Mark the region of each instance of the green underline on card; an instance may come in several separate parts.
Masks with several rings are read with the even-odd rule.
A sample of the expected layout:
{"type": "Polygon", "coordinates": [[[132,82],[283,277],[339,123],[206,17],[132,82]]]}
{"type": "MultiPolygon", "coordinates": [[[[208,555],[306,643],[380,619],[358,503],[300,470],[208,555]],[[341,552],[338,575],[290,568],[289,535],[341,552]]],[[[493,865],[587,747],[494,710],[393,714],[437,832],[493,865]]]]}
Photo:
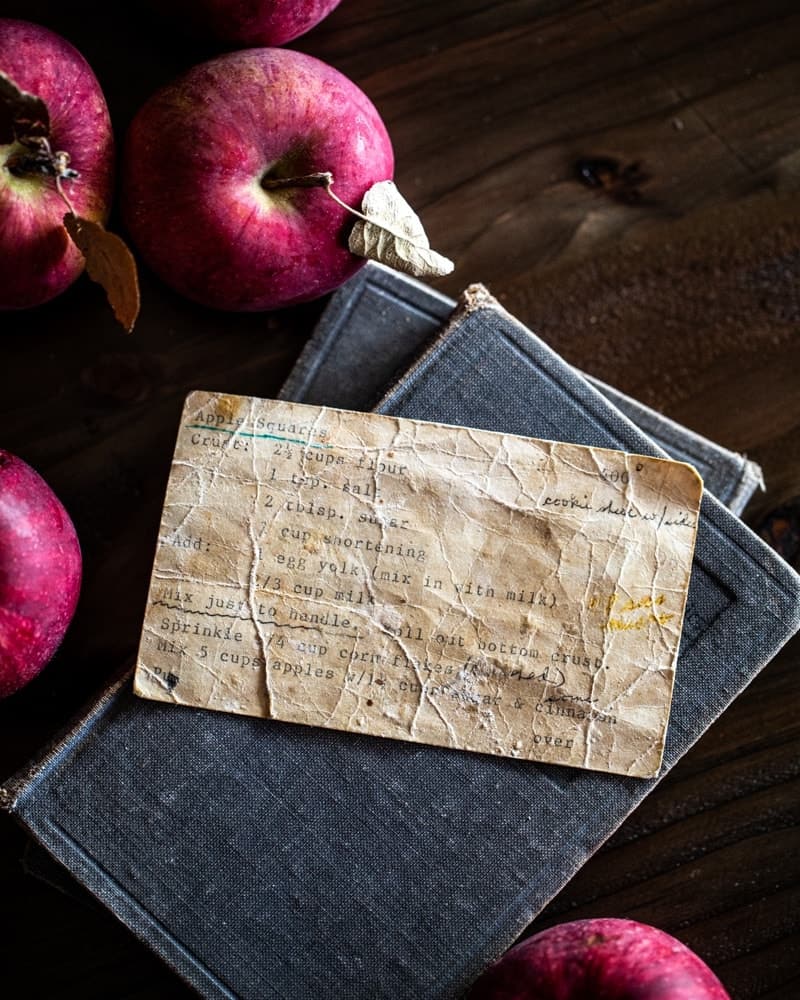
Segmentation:
{"type": "Polygon", "coordinates": [[[237,429],[229,429],[209,425],[195,424],[186,425],[187,429],[192,429],[203,430],[249,438],[274,440],[280,442],[296,444],[305,447],[324,449],[328,449],[334,446],[329,444],[317,443],[305,441],[301,439],[267,433],[260,433],[248,432],[237,429]]]}

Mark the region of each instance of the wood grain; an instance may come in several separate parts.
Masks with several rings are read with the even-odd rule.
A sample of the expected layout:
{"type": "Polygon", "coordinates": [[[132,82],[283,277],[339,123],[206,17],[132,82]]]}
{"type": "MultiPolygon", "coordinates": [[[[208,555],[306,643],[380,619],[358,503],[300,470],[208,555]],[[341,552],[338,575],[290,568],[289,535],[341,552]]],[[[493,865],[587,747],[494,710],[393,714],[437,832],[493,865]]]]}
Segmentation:
{"type": "MultiPolygon", "coordinates": [[[[372,96],[396,144],[397,183],[424,218],[432,243],[459,265],[438,287],[453,294],[478,280],[572,361],[761,463],[768,487],[746,512],[751,525],[800,491],[800,10],[794,0],[440,0],[344,0],[327,21],[294,45],[342,69],[372,96]],[[615,164],[605,182],[592,187],[580,179],[579,163],[599,159],[615,164]]],[[[272,315],[233,316],[209,312],[182,300],[143,271],[141,320],[131,339],[117,331],[99,290],[83,279],[58,301],[28,313],[0,314],[4,352],[0,368],[1,444],[41,470],[71,510],[83,545],[86,573],[79,611],[60,653],[41,677],[0,706],[0,777],[20,767],[135,650],[175,426],[186,390],[199,387],[259,395],[274,394],[309,334],[323,302],[272,315]]],[[[800,993],[798,850],[798,641],[788,645],[532,926],[534,930],[573,916],[611,914],[652,922],[678,935],[713,964],[736,1000],[782,1000],[800,993]]],[[[5,818],[0,824],[0,886],[4,915],[3,950],[20,976],[19,996],[152,999],[189,997],[189,991],[94,902],[73,887],[68,895],[25,872],[23,833],[5,818]]],[[[157,5],[7,0],[0,14],[40,21],[71,39],[86,55],[103,83],[120,140],[133,113],[156,86],[216,51],[164,22],[157,5]]]]}

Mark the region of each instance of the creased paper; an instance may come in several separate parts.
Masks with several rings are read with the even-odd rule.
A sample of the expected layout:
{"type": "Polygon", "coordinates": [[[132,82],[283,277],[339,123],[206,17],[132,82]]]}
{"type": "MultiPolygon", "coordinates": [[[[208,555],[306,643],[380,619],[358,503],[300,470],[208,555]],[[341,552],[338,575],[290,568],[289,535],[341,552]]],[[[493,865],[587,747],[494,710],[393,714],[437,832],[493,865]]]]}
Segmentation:
{"type": "Polygon", "coordinates": [[[195,392],[186,401],[171,469],[136,670],[136,692],[148,698],[347,731],[646,777],[658,772],[663,749],[703,485],[693,467],[667,460],[418,421],[268,400],[195,392]]]}

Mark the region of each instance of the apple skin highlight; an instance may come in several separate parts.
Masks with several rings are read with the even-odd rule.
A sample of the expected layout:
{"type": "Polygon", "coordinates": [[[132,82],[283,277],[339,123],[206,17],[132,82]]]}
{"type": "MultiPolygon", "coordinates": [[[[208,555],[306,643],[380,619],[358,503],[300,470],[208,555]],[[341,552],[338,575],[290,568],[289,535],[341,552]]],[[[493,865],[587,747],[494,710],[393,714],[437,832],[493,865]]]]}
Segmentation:
{"type": "MultiPolygon", "coordinates": [[[[114,149],[110,118],[100,86],[86,60],[69,42],[44,27],[19,20],[0,19],[0,69],[20,88],[41,98],[48,107],[51,123],[51,150],[68,152],[71,166],[80,173],[77,179],[64,182],[64,189],[77,214],[101,224],[107,217],[112,191],[114,149]]],[[[0,309],[28,308],[46,302],[64,291],[83,272],[84,260],[64,229],[62,220],[68,209],[57,190],[54,178],[41,175],[17,176],[9,170],[8,161],[23,151],[19,143],[0,145],[0,259],[0,309]]]]}
{"type": "Polygon", "coordinates": [[[60,643],[73,616],[79,595],[82,567],[80,547],[72,521],[58,498],[40,475],[22,460],[0,448],[0,698],[8,696],[32,679],[51,659],[60,643]]]}
{"type": "Polygon", "coordinates": [[[341,0],[167,0],[166,4],[160,4],[161,9],[171,10],[178,22],[194,24],[204,33],[220,41],[238,46],[280,46],[304,34],[325,18],[341,0]]]}
{"type": "Polygon", "coordinates": [[[482,974],[468,995],[468,1000],[624,1000],[730,1000],[729,995],[711,969],[689,948],[663,930],[631,920],[614,918],[595,918],[564,923],[542,931],[512,948],[482,974]]]}
{"type": "Polygon", "coordinates": [[[172,288],[203,305],[231,311],[254,311],[278,308],[316,298],[339,286],[365,263],[347,250],[347,237],[353,218],[320,187],[292,187],[267,191],[262,186],[263,179],[289,178],[330,171],[338,198],[357,208],[370,185],[392,177],[394,163],[390,138],[374,106],[356,85],[324,62],[291,50],[268,48],[232,53],[197,66],[150,98],[133,120],[125,143],[122,209],[131,238],[149,266],[172,288]]]}

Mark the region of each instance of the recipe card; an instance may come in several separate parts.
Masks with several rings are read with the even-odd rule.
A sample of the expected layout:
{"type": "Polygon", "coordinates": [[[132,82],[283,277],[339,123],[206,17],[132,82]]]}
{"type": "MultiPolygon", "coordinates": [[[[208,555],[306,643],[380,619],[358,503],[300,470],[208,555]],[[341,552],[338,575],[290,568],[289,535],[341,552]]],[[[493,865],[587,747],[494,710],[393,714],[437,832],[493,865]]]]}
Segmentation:
{"type": "Polygon", "coordinates": [[[364,734],[644,777],[656,774],[661,763],[703,485],[694,468],[683,463],[602,449],[368,413],[195,391],[185,403],[166,495],[136,671],[136,694],[157,700],[364,734]]]}

